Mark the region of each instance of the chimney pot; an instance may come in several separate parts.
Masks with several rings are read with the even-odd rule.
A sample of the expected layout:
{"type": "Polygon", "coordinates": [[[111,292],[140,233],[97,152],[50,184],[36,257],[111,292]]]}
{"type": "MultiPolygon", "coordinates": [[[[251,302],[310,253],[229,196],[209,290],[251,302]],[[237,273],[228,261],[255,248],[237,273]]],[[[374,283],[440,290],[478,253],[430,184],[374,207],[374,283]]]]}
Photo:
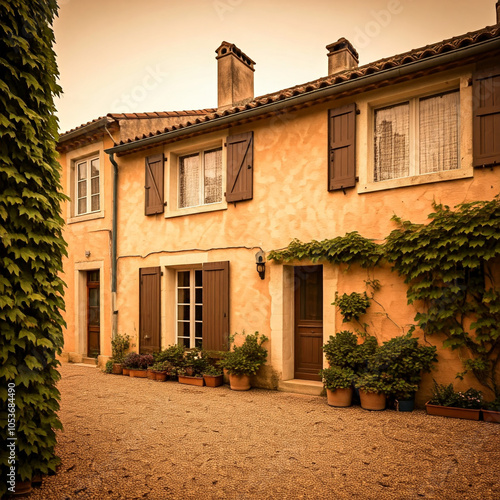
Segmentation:
{"type": "Polygon", "coordinates": [[[257,64],[233,44],[224,41],[216,51],[217,55],[216,57],[218,64],[218,109],[222,110],[251,101],[254,97],[254,65],[257,64]]]}
{"type": "Polygon", "coordinates": [[[343,71],[358,67],[359,57],[356,50],[348,40],[342,37],[338,41],[328,45],[325,47],[328,51],[328,75],[331,75],[343,71]]]}

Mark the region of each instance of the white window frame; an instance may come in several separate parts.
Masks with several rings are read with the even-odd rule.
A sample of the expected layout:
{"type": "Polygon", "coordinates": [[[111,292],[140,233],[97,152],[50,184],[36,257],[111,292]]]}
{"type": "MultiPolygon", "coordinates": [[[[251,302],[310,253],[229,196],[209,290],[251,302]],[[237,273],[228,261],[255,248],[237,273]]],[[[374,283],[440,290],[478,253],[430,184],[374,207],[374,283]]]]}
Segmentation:
{"type": "Polygon", "coordinates": [[[101,212],[101,164],[99,155],[92,156],[75,161],[74,175],[75,181],[75,217],[101,212]],[[78,195],[79,191],[79,184],[85,181],[86,187],[86,210],[82,213],[78,212],[80,199],[78,195]],[[92,162],[96,160],[98,161],[99,168],[99,172],[98,176],[91,177],[92,162]],[[96,178],[99,180],[99,190],[97,194],[92,194],[91,190],[92,186],[92,180],[96,178]],[[83,181],[79,179],[79,167],[84,164],[86,165],[86,177],[83,181]],[[95,210],[92,210],[92,197],[97,195],[99,202],[99,208],[95,210]]]}
{"type": "MultiPolygon", "coordinates": [[[[393,87],[389,87],[368,93],[356,102],[360,113],[358,117],[356,158],[358,158],[357,170],[359,174],[359,180],[357,190],[358,194],[416,185],[473,177],[472,154],[472,88],[470,84],[471,72],[464,73],[461,68],[453,71],[430,78],[424,84],[420,81],[399,84],[393,87]],[[375,136],[375,110],[403,103],[416,99],[420,99],[449,92],[454,90],[459,90],[459,105],[460,111],[458,137],[459,146],[459,165],[457,169],[421,174],[416,174],[415,169],[410,171],[410,176],[374,182],[375,156],[374,140],[375,136]]],[[[414,123],[410,122],[410,134],[415,134],[414,123]]],[[[416,158],[410,158],[410,170],[415,165],[416,158]]],[[[418,120],[418,115],[414,119],[418,120]]]]}
{"type": "Polygon", "coordinates": [[[175,149],[164,149],[164,153],[166,160],[165,191],[166,195],[165,218],[184,216],[193,214],[223,210],[227,210],[227,204],[225,194],[226,189],[227,167],[227,149],[225,145],[226,134],[222,133],[215,133],[204,139],[185,141],[189,144],[182,146],[175,144],[175,149]],[[221,158],[222,156],[222,198],[220,202],[199,205],[191,207],[179,208],[179,193],[180,189],[179,174],[180,158],[189,155],[213,150],[222,148],[221,158]]]}
{"type": "MultiPolygon", "coordinates": [[[[184,268],[176,270],[175,291],[175,303],[176,319],[175,323],[176,343],[180,345],[185,345],[179,341],[187,337],[179,335],[179,323],[190,323],[189,348],[194,348],[196,345],[196,340],[201,338],[196,336],[196,324],[200,324],[203,325],[202,319],[196,319],[196,306],[200,306],[203,307],[203,283],[200,287],[196,285],[196,272],[202,273],[202,268],[184,268]],[[190,316],[188,320],[180,319],[178,313],[179,307],[183,305],[190,305],[190,316]],[[182,287],[179,286],[179,273],[183,272],[189,272],[190,276],[189,287],[186,286],[182,287]],[[179,303],[179,295],[178,291],[181,289],[189,289],[189,294],[190,298],[189,302],[179,303]],[[202,304],[196,302],[196,290],[202,289],[202,304]]],[[[201,347],[203,340],[203,334],[201,340],[199,347],[201,347]]]]}

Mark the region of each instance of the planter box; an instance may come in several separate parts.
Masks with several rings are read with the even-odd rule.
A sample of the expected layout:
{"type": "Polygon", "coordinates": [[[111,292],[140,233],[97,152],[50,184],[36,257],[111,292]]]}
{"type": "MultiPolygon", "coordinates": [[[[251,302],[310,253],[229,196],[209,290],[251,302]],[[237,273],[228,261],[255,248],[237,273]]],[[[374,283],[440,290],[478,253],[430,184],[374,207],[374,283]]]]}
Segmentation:
{"type": "Polygon", "coordinates": [[[130,371],[129,376],[132,377],[143,378],[147,378],[147,372],[146,370],[134,369],[130,369],[130,371]]]}
{"type": "Polygon", "coordinates": [[[158,381],[166,381],[167,377],[167,373],[158,371],[156,371],[155,374],[155,380],[158,381]]]}
{"type": "Polygon", "coordinates": [[[149,369],[147,371],[147,378],[152,380],[156,380],[156,374],[153,370],[149,369]]]}
{"type": "Polygon", "coordinates": [[[179,375],[178,378],[178,382],[183,384],[199,386],[204,386],[204,381],[203,377],[196,377],[184,375],[179,375]]]}
{"type": "Polygon", "coordinates": [[[427,414],[432,415],[449,417],[454,418],[459,418],[473,420],[479,420],[481,410],[477,409],[469,409],[452,407],[448,407],[430,404],[426,403],[425,407],[426,407],[427,414]]]}
{"type": "Polygon", "coordinates": [[[217,376],[211,375],[204,375],[204,379],[206,387],[217,387],[223,385],[224,380],[222,374],[217,376]]]}
{"type": "Polygon", "coordinates": [[[488,410],[482,409],[481,411],[483,416],[483,420],[487,422],[491,422],[500,423],[500,411],[488,410]]]}
{"type": "Polygon", "coordinates": [[[130,375],[130,369],[128,368],[123,367],[122,372],[123,375],[128,376],[130,375]]]}

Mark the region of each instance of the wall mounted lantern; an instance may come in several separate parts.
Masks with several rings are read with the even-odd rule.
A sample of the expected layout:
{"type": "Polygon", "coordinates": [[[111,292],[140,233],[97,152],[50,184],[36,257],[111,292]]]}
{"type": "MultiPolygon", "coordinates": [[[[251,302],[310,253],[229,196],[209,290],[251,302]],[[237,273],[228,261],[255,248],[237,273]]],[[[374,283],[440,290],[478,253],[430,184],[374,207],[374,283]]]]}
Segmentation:
{"type": "Polygon", "coordinates": [[[255,256],[256,260],[256,269],[258,273],[260,278],[263,280],[265,279],[265,254],[262,250],[258,252],[257,252],[255,256]]]}

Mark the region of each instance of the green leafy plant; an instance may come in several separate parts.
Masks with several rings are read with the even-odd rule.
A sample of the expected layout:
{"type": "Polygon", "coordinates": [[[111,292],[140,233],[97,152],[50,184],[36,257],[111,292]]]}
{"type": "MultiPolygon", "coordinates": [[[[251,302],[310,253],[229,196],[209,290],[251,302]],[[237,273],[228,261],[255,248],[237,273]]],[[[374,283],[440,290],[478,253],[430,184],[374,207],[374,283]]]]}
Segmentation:
{"type": "MultiPolygon", "coordinates": [[[[267,358],[267,349],[262,346],[269,338],[256,332],[252,334],[247,335],[243,332],[245,339],[241,346],[237,346],[233,344],[233,350],[226,353],[219,364],[222,368],[227,369],[230,374],[240,375],[243,374],[250,375],[255,374],[260,367],[264,364],[267,358]]],[[[234,342],[234,335],[229,341],[234,342]]]]}
{"type": "Polygon", "coordinates": [[[346,389],[352,386],[352,384],[355,378],[355,374],[353,370],[349,368],[342,368],[338,366],[331,366],[320,371],[320,375],[322,378],[325,388],[334,391],[337,389],[346,389]]]}
{"type": "Polygon", "coordinates": [[[335,366],[343,368],[355,368],[358,361],[357,355],[358,345],[358,340],[356,335],[349,331],[340,331],[334,336],[330,336],[328,341],[322,347],[326,358],[330,366],[335,366]]]}
{"type": "Polygon", "coordinates": [[[203,375],[216,376],[222,375],[222,369],[219,368],[213,365],[209,365],[204,369],[203,374],[203,375]]]}
{"type": "Polygon", "coordinates": [[[487,410],[496,411],[500,411],[500,397],[492,401],[487,402],[483,402],[483,408],[487,410]]]}
{"type": "Polygon", "coordinates": [[[168,361],[172,366],[177,367],[181,367],[184,365],[185,347],[180,345],[176,344],[170,346],[163,350],[153,354],[155,362],[168,361]]]}
{"type": "Polygon", "coordinates": [[[105,369],[105,373],[110,374],[112,373],[113,369],[113,361],[110,360],[106,362],[105,369]]]}
{"type": "Polygon", "coordinates": [[[350,294],[344,294],[340,296],[336,293],[336,298],[332,305],[336,305],[338,307],[343,318],[343,322],[349,322],[353,320],[359,321],[360,316],[364,315],[370,305],[370,300],[365,292],[363,293],[353,292],[350,294]]]}
{"type": "Polygon", "coordinates": [[[473,409],[480,409],[483,405],[483,396],[481,391],[471,388],[464,392],[455,392],[453,385],[452,383],[447,386],[439,384],[435,381],[434,382],[431,399],[429,400],[429,404],[450,407],[473,409]]]}
{"type": "Polygon", "coordinates": [[[416,224],[394,217],[399,227],[390,234],[385,245],[386,256],[408,285],[408,303],[418,305],[420,310],[415,318],[422,330],[428,335],[445,335],[444,346],[460,352],[464,368],[457,376],[462,379],[466,373],[472,373],[483,386],[493,391],[496,397],[500,395],[500,291],[495,281],[494,266],[498,265],[500,252],[500,201],[497,196],[493,201],[480,201],[458,205],[454,210],[442,205],[434,205],[435,212],[429,215],[430,221],[427,225],[416,224]]]}
{"type": "Polygon", "coordinates": [[[372,393],[381,393],[388,394],[391,389],[391,383],[387,380],[387,376],[382,373],[374,373],[366,372],[356,376],[354,382],[356,388],[372,393]]]}
{"type": "Polygon", "coordinates": [[[200,349],[194,348],[195,349],[187,350],[185,354],[182,368],[185,374],[192,376],[202,376],[204,372],[208,365],[208,360],[200,349]]]}
{"type": "Polygon", "coordinates": [[[127,333],[123,335],[118,333],[111,341],[112,349],[112,360],[116,363],[122,363],[125,356],[125,352],[130,348],[130,337],[127,333]]]}
{"type": "MultiPolygon", "coordinates": [[[[7,443],[7,438],[15,436],[15,481],[31,480],[34,475],[55,472],[59,460],[56,455],[56,430],[63,428],[57,415],[60,395],[56,385],[59,379],[57,355],[62,353],[64,323],[61,312],[64,308],[63,296],[62,261],[66,251],[62,235],[61,203],[68,199],[62,194],[60,171],[55,147],[58,133],[53,98],[61,92],[56,80],[58,73],[53,47],[54,39],[52,25],[57,12],[56,0],[37,1],[8,0],[0,2],[0,292],[0,426],[0,442],[7,443]],[[13,419],[10,408],[15,408],[15,427],[8,426],[7,421],[13,419]]],[[[3,445],[0,457],[0,497],[7,493],[7,474],[10,470],[8,449],[3,445]]]]}

